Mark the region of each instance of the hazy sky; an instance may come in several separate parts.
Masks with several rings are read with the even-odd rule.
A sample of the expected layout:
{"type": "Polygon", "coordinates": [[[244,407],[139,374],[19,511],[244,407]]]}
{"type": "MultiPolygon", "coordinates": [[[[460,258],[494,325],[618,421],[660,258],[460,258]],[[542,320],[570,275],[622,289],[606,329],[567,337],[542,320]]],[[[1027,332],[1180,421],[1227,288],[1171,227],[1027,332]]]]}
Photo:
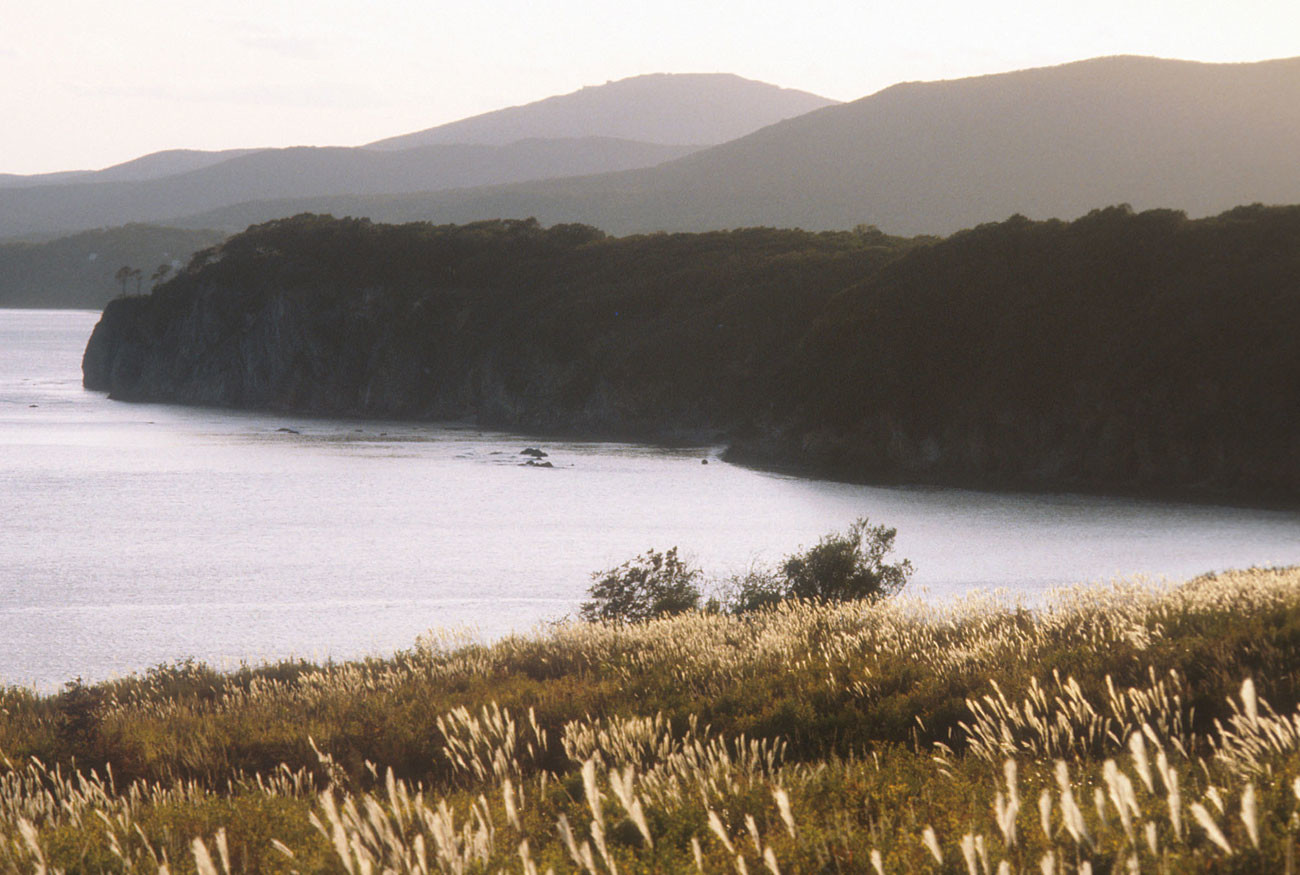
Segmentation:
{"type": "Polygon", "coordinates": [[[406,0],[0,0],[0,172],[26,173],[103,167],[160,149],[299,145],[354,145],[632,75],[654,72],[727,72],[849,101],[899,81],[959,77],[1124,53],[1214,61],[1255,60],[1300,55],[1300,0],[932,0],[928,3],[867,0],[656,0],[514,0],[441,2],[406,0]]]}

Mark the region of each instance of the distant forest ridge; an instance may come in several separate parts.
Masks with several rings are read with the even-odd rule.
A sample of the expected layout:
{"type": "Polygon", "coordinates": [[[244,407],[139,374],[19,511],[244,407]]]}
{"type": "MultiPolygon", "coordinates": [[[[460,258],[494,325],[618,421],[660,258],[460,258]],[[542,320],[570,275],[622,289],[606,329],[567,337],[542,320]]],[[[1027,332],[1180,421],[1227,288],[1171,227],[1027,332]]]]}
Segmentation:
{"type": "Polygon", "coordinates": [[[91,230],[48,241],[0,243],[0,307],[100,309],[113,297],[130,292],[149,291],[160,278],[185,266],[196,251],[218,244],[228,235],[208,229],[191,230],[130,223],[120,227],[91,230]],[[131,272],[129,276],[118,277],[123,268],[131,272]]]}
{"type": "Polygon", "coordinates": [[[735,459],[860,480],[1147,492],[1297,503],[1300,498],[1300,344],[1300,208],[1255,205],[1195,221],[1174,210],[1101,209],[1072,222],[1012,218],[940,238],[889,236],[869,226],[824,233],[766,228],[612,238],[589,226],[499,220],[460,226],[400,225],[308,215],[262,224],[196,256],[187,269],[149,295],[112,301],[86,349],[85,383],[120,398],[267,408],[331,415],[476,420],[486,425],[582,435],[726,440],[735,459]]]}

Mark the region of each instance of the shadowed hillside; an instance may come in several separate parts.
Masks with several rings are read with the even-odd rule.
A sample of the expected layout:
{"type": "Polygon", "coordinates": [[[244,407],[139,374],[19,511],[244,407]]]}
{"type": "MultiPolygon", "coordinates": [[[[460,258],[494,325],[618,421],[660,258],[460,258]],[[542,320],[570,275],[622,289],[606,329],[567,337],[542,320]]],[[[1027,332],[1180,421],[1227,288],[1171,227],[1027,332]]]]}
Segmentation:
{"type": "Polygon", "coordinates": [[[121,227],[84,232],[48,242],[0,244],[0,307],[68,308],[101,309],[109,300],[125,291],[134,294],[137,282],[131,277],[125,284],[115,276],[123,266],[141,270],[141,289],[147,291],[153,285],[151,277],[163,263],[174,269],[187,263],[194,251],[218,243],[226,235],[212,231],[165,228],[149,225],[133,224],[121,227]]]}
{"type": "Polygon", "coordinates": [[[811,470],[846,479],[1177,493],[1296,501],[1300,496],[1300,346],[1300,207],[1245,207],[1202,221],[1168,210],[1139,213],[1117,206],[1068,223],[1014,218],[940,240],[891,238],[872,228],[820,233],[768,229],[613,238],[587,226],[499,220],[465,226],[389,225],[305,215],[256,227],[197,258],[186,272],[147,297],[111,302],[86,349],[85,384],[122,398],[285,409],[325,414],[475,420],[498,427],[648,438],[723,436],[733,442],[732,458],[811,470]]]}

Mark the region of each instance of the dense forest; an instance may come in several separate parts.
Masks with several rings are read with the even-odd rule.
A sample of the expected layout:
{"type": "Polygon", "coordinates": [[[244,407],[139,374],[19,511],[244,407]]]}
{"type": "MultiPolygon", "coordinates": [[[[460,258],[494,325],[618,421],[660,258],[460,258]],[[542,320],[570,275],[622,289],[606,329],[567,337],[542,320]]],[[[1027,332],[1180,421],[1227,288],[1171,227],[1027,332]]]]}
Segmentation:
{"type": "Polygon", "coordinates": [[[85,382],[118,398],[273,408],[327,414],[472,419],[492,426],[649,439],[725,439],[735,459],[801,468],[845,479],[1162,492],[1293,502],[1300,496],[1300,344],[1300,207],[1243,207],[1200,221],[1166,209],[1137,213],[1123,206],[1095,211],[1072,222],[1011,219],[940,238],[894,238],[870,227],[838,232],[759,229],[614,238],[587,226],[500,220],[460,226],[400,225],[309,215],[259,225],[203,253],[151,294],[112,301],[86,350],[85,382]]]}

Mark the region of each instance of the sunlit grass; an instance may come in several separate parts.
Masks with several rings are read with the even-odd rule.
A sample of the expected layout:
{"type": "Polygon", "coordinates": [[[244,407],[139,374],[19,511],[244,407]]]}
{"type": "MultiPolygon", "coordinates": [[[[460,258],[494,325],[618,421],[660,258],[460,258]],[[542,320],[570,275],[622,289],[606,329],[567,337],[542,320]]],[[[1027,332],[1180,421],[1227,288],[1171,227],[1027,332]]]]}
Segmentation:
{"type": "Polygon", "coordinates": [[[222,674],[191,663],[47,697],[12,688],[0,694],[0,871],[162,872],[915,872],[1294,871],[1300,781],[1300,569],[1253,570],[1165,586],[1129,583],[1063,590],[1033,612],[984,597],[942,606],[911,599],[829,605],[792,602],[744,616],[698,613],[633,625],[571,624],[482,646],[429,637],[391,659],[334,665],[288,663],[222,674]]]}

